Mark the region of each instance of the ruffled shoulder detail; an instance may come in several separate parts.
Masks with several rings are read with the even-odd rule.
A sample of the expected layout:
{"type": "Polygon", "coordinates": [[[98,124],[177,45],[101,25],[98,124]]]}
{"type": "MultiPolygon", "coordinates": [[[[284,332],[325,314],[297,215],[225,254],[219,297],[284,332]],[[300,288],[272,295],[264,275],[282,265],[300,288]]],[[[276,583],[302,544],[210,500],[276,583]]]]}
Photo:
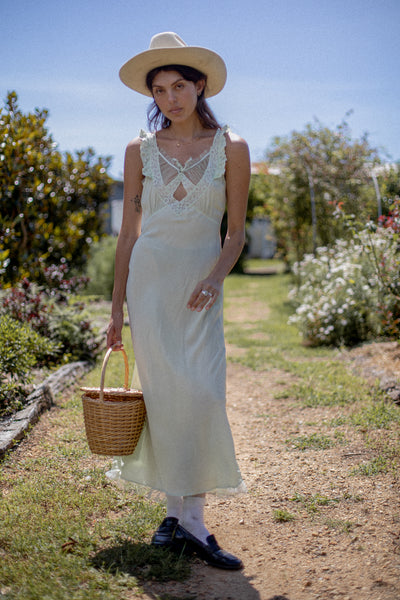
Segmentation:
{"type": "Polygon", "coordinates": [[[226,125],[216,131],[216,138],[213,145],[211,153],[211,159],[214,166],[214,178],[218,178],[224,176],[225,172],[226,158],[226,154],[225,150],[226,146],[226,135],[230,130],[228,125],[226,125]]]}
{"type": "Polygon", "coordinates": [[[140,129],[139,137],[141,141],[140,149],[140,153],[142,161],[143,167],[142,172],[145,177],[149,177],[154,178],[155,171],[155,167],[154,162],[156,158],[155,145],[155,133],[150,133],[140,129]]]}

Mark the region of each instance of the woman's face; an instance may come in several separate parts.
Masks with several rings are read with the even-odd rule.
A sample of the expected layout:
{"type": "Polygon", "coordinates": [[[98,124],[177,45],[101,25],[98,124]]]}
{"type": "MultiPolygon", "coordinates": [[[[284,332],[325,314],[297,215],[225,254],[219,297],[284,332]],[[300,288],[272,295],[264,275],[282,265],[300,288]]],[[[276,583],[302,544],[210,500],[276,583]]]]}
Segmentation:
{"type": "Polygon", "coordinates": [[[197,99],[204,87],[204,81],[200,81],[196,83],[186,80],[177,71],[160,71],[154,78],[152,85],[152,91],[154,99],[157,105],[166,118],[173,122],[180,122],[184,121],[192,115],[197,105],[197,99]]]}

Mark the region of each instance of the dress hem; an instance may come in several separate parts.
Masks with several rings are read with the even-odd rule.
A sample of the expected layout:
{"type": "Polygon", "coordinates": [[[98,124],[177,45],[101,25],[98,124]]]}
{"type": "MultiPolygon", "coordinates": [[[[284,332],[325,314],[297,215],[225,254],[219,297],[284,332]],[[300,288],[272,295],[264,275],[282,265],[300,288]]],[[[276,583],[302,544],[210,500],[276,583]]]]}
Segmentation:
{"type": "Polygon", "coordinates": [[[231,496],[248,493],[247,487],[243,480],[240,480],[236,486],[225,486],[206,489],[198,489],[195,491],[167,491],[166,489],[154,487],[147,483],[140,481],[135,481],[131,479],[124,479],[118,466],[114,463],[111,469],[105,473],[107,478],[123,488],[138,488],[150,496],[153,494],[161,493],[169,495],[180,496],[190,496],[202,494],[213,494],[219,496],[231,496]]]}

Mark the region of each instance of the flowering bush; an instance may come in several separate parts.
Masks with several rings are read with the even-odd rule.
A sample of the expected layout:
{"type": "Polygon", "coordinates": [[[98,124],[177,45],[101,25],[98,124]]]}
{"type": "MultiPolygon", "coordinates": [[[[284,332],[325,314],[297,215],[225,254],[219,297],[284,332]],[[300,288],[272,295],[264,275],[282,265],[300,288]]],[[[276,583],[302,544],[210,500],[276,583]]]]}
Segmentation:
{"type": "Polygon", "coordinates": [[[381,226],[385,228],[389,228],[396,233],[400,233],[400,202],[399,200],[392,205],[392,209],[389,215],[383,215],[379,218],[379,222],[381,226]]]}
{"type": "Polygon", "coordinates": [[[4,292],[0,299],[0,336],[2,343],[0,350],[0,417],[9,414],[21,406],[29,392],[30,371],[32,367],[52,366],[77,360],[94,360],[100,346],[90,322],[85,314],[83,303],[71,303],[69,297],[70,291],[80,284],[78,280],[68,280],[64,278],[65,271],[61,270],[52,271],[62,288],[43,288],[25,278],[15,287],[4,292]]]}
{"type": "MultiPolygon", "coordinates": [[[[74,360],[91,360],[96,352],[98,344],[94,340],[95,336],[90,322],[85,314],[83,303],[69,304],[69,295],[71,290],[68,280],[60,279],[60,283],[66,282],[60,291],[56,288],[44,289],[24,278],[17,286],[7,291],[0,301],[0,315],[5,314],[20,322],[29,324],[32,329],[50,340],[58,347],[57,354],[51,362],[68,362],[74,360]]],[[[58,277],[64,274],[60,271],[58,277]]]]}
{"type": "Polygon", "coordinates": [[[44,268],[43,273],[47,293],[59,300],[66,302],[68,297],[72,294],[76,294],[82,291],[89,281],[89,277],[83,276],[70,276],[70,269],[66,262],[57,265],[55,264],[44,268]]]}
{"type": "Polygon", "coordinates": [[[294,272],[300,284],[291,290],[290,297],[296,307],[295,314],[290,317],[290,322],[298,326],[305,340],[314,345],[352,345],[379,335],[398,335],[400,319],[400,287],[398,281],[400,261],[397,236],[391,228],[377,227],[369,223],[366,228],[357,234],[349,241],[338,240],[332,248],[319,248],[315,255],[306,255],[302,261],[294,265],[294,272]]]}
{"type": "Polygon", "coordinates": [[[0,302],[0,314],[5,314],[20,322],[29,324],[32,329],[43,335],[48,334],[48,320],[50,307],[45,293],[36,284],[32,284],[26,277],[19,284],[5,293],[0,302]]]}

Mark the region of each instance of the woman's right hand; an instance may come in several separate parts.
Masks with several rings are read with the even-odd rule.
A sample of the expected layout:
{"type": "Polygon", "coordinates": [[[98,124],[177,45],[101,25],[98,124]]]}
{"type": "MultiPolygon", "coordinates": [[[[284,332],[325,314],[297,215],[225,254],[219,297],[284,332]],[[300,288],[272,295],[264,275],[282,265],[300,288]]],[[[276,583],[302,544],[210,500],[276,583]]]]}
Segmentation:
{"type": "Polygon", "coordinates": [[[121,312],[113,313],[111,318],[107,330],[107,347],[117,346],[117,347],[122,345],[122,331],[123,323],[124,319],[122,310],[121,312]]]}

